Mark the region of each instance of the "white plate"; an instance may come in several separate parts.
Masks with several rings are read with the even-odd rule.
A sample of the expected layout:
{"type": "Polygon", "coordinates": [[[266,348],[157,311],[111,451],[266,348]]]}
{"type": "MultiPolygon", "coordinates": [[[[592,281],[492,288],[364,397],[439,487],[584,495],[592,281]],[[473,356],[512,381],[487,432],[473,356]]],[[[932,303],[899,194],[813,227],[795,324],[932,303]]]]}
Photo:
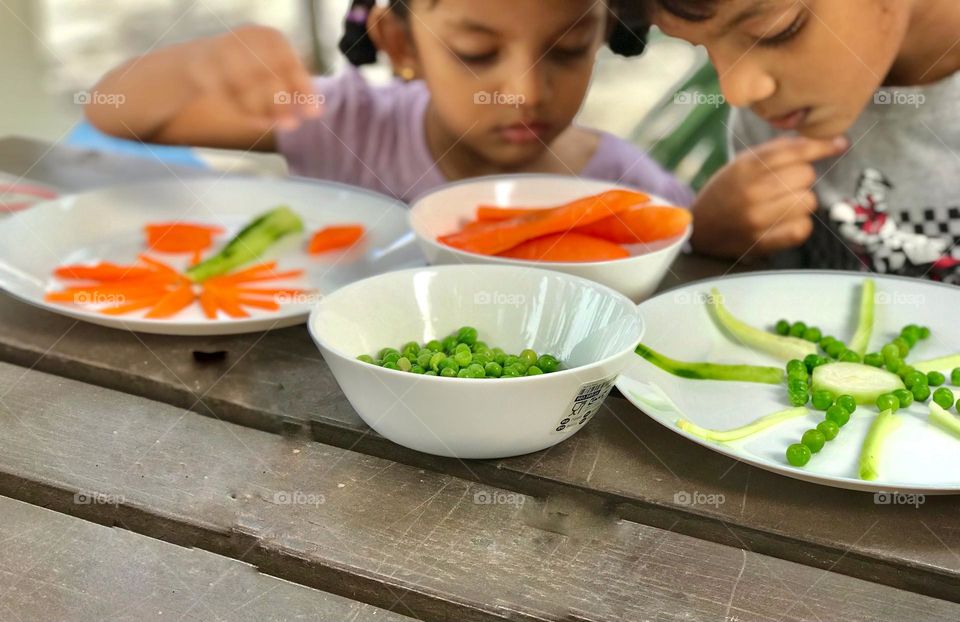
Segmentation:
{"type": "MultiPolygon", "coordinates": [[[[21,300],[56,313],[105,326],[150,333],[178,335],[216,335],[252,332],[304,323],[317,297],[348,283],[383,272],[426,264],[407,223],[406,206],[388,197],[345,185],[323,182],[225,178],[182,181],[169,181],[105,188],[44,203],[0,223],[0,287],[21,300]],[[251,310],[249,318],[207,320],[197,304],[168,320],[143,320],[144,312],[122,317],[110,317],[79,305],[52,304],[44,301],[44,294],[65,285],[51,275],[57,266],[101,260],[130,264],[146,249],[143,228],[149,222],[184,221],[221,225],[227,232],[217,238],[217,249],[254,217],[279,205],[288,205],[304,219],[305,233],[282,242],[262,257],[277,260],[282,269],[305,269],[304,276],[282,285],[316,290],[317,294],[283,304],[279,312],[251,310]],[[304,251],[308,234],[329,224],[361,223],[368,233],[355,250],[312,257],[304,251]]],[[[149,253],[180,268],[187,267],[184,256],[149,253]]]]}
{"type": "MultiPolygon", "coordinates": [[[[787,464],[784,454],[786,447],[823,419],[823,413],[812,409],[810,416],[782,423],[752,437],[728,444],[704,441],[676,428],[676,420],[682,416],[707,429],[732,429],[788,407],[785,387],[750,383],[688,380],[671,375],[638,357],[616,383],[623,395],[657,422],[706,447],[761,468],[806,481],[855,490],[932,494],[960,493],[960,441],[927,424],[928,405],[915,405],[897,412],[904,424],[887,442],[879,480],[870,482],[857,479],[858,454],[876,407],[861,406],[835,439],[801,469],[787,464]]],[[[643,343],[667,356],[681,360],[780,366],[784,363],[731,342],[715,323],[704,300],[713,286],[719,289],[732,313],[755,326],[770,329],[777,320],[804,321],[845,342],[854,332],[861,285],[867,275],[837,272],[774,272],[708,280],[671,290],[639,305],[648,329],[643,343]]],[[[957,311],[960,307],[960,288],[914,279],[874,276],[877,283],[876,325],[870,347],[873,352],[898,335],[902,327],[911,323],[929,326],[933,336],[914,348],[907,360],[914,363],[960,352],[960,332],[957,328],[957,311]]]]}

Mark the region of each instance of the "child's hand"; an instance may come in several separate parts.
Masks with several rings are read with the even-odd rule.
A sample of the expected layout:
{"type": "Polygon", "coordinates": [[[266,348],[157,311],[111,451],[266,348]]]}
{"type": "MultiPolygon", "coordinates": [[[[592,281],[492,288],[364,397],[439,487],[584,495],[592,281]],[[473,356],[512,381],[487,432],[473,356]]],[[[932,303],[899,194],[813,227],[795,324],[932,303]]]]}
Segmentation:
{"type": "Polygon", "coordinates": [[[87,117],[99,130],[118,136],[150,142],[177,143],[229,148],[272,148],[274,127],[293,127],[302,119],[320,115],[320,96],[313,94],[310,76],[291,45],[279,31],[261,26],[245,26],[219,36],[197,40],[161,49],[123,64],[106,75],[95,88],[95,92],[124,96],[120,105],[105,105],[97,98],[86,108],[87,117]]]}
{"type": "Polygon", "coordinates": [[[840,155],[848,148],[848,140],[842,137],[832,140],[815,140],[799,137],[783,137],[741,154],[717,173],[702,190],[693,205],[694,223],[693,245],[699,252],[720,257],[764,256],[801,245],[809,238],[813,231],[812,213],[818,208],[818,200],[812,188],[817,179],[813,163],[819,160],[840,155]]]}

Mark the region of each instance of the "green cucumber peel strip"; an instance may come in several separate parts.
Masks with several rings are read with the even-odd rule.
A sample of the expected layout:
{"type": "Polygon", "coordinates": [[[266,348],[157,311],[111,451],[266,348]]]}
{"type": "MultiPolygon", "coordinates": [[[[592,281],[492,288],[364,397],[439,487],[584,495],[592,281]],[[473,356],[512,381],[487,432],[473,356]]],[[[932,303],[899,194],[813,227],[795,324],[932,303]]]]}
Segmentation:
{"type": "Polygon", "coordinates": [[[685,419],[678,419],[676,425],[682,430],[692,435],[706,440],[720,442],[728,442],[738,440],[758,433],[780,423],[809,414],[808,408],[798,407],[777,412],[760,418],[742,427],[724,431],[712,430],[701,427],[685,419]]]}
{"type": "Polygon", "coordinates": [[[736,318],[725,306],[722,301],[722,297],[718,290],[714,287],[709,298],[709,303],[718,321],[734,338],[736,342],[752,349],[760,351],[785,361],[796,359],[802,360],[808,355],[817,354],[817,345],[799,338],[776,335],[749,325],[736,318]]]}
{"type": "Polygon", "coordinates": [[[941,429],[960,440],[960,416],[955,415],[946,410],[935,402],[930,401],[930,413],[927,421],[932,425],[941,429]]]}
{"type": "Polygon", "coordinates": [[[942,372],[946,371],[949,379],[949,372],[955,368],[960,367],[960,354],[948,356],[919,363],[911,364],[914,368],[923,373],[928,373],[932,371],[938,371],[942,372]]]}
{"type": "Polygon", "coordinates": [[[779,368],[744,365],[727,365],[707,363],[693,363],[674,360],[659,353],[640,343],[635,351],[640,356],[656,366],[673,375],[683,378],[701,380],[736,381],[778,385],[784,382],[785,376],[784,370],[779,368]]]}
{"type": "Polygon", "coordinates": [[[860,306],[858,325],[857,329],[849,344],[849,348],[857,353],[861,358],[866,354],[873,331],[874,326],[875,314],[876,285],[874,279],[868,279],[863,282],[860,306]]]}
{"type": "Polygon", "coordinates": [[[900,377],[886,370],[858,363],[838,362],[819,366],[813,370],[812,379],[812,391],[829,391],[833,396],[850,395],[861,405],[873,405],[880,396],[906,387],[900,377]]]}
{"type": "Polygon", "coordinates": [[[196,283],[225,274],[244,264],[257,260],[272,244],[289,235],[302,232],[305,226],[299,216],[288,207],[282,206],[260,215],[247,225],[215,255],[186,270],[186,276],[196,283]]]}
{"type": "Polygon", "coordinates": [[[901,424],[901,420],[893,414],[893,411],[888,409],[880,413],[873,421],[862,446],[859,461],[859,475],[862,480],[873,481],[879,477],[879,465],[885,443],[888,438],[901,424]]]}

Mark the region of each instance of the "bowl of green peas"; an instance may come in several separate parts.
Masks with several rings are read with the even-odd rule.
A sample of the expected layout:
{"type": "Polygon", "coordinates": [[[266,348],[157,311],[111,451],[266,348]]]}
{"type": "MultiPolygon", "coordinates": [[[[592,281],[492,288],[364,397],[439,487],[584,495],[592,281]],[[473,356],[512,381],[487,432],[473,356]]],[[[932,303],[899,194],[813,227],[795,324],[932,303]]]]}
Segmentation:
{"type": "Polygon", "coordinates": [[[431,454],[466,459],[502,458],[538,451],[561,442],[582,428],[600,409],[620,373],[631,362],[644,330],[638,307],[624,295],[592,281],[552,271],[501,266],[465,265],[432,267],[386,273],[347,285],[322,299],[313,310],[307,328],[351,404],[370,428],[398,444],[431,454]]]}

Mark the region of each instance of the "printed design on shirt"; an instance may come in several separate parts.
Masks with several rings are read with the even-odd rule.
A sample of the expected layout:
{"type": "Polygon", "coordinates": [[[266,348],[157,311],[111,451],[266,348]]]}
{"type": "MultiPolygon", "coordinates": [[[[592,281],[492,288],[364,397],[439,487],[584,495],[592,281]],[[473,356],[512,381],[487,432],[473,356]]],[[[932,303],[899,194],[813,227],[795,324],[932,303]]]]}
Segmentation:
{"type": "Polygon", "coordinates": [[[960,208],[926,209],[919,216],[908,209],[896,215],[891,214],[888,196],[895,186],[882,172],[869,167],[860,174],[854,198],[836,203],[830,210],[830,219],[843,239],[864,263],[878,272],[911,276],[924,276],[944,282],[960,284],[960,208]]]}

